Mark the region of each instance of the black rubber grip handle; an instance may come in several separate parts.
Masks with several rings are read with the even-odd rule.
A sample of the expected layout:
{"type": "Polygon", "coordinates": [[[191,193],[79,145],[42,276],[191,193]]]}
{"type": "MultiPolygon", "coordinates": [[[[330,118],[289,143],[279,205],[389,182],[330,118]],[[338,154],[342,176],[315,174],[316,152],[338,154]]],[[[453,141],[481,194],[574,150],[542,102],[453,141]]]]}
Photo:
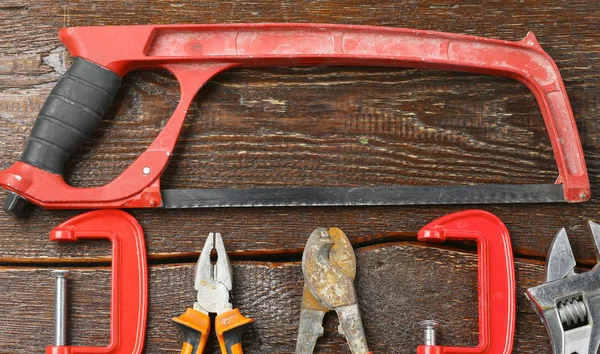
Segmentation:
{"type": "Polygon", "coordinates": [[[180,323],[175,323],[180,329],[183,335],[184,341],[184,345],[182,349],[181,354],[202,354],[200,351],[200,344],[202,337],[202,333],[192,328],[180,323]],[[189,349],[191,345],[191,351],[189,349]],[[186,342],[188,346],[185,345],[186,342]]]}
{"type": "Polygon", "coordinates": [[[86,141],[102,119],[114,99],[122,80],[118,75],[107,69],[79,57],[75,57],[71,66],[58,82],[45,102],[34,124],[28,144],[20,160],[49,172],[62,175],[65,163],[79,148],[86,141]]]}
{"type": "Polygon", "coordinates": [[[249,329],[251,324],[248,323],[241,326],[232,329],[228,331],[223,334],[225,346],[226,348],[227,354],[233,354],[234,352],[233,347],[238,344],[240,348],[238,352],[241,352],[241,345],[243,336],[249,329]]]}

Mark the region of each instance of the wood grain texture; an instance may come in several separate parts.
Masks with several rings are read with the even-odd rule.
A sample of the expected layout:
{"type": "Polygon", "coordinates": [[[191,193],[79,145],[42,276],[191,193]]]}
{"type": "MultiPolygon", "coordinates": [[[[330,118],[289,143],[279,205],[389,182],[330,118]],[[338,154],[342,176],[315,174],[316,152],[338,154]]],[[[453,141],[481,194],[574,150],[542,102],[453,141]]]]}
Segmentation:
{"type": "MultiPolygon", "coordinates": [[[[502,78],[429,70],[324,67],[318,68],[277,68],[234,70],[222,73],[204,87],[194,101],[171,163],[162,180],[164,188],[197,188],[258,186],[454,185],[486,183],[552,183],[558,174],[543,121],[532,94],[521,84],[502,78]]],[[[561,226],[567,228],[578,263],[584,268],[594,265],[597,257],[585,221],[600,220],[599,188],[600,164],[599,78],[600,32],[596,31],[600,8],[590,1],[403,1],[252,1],[158,0],[150,2],[122,1],[3,0],[0,6],[0,168],[7,168],[20,156],[40,106],[71,60],[55,34],[62,26],[191,23],[306,22],[377,25],[435,30],[519,41],[530,30],[558,64],[577,120],[592,185],[592,201],[575,205],[493,205],[480,207],[499,216],[510,230],[515,254],[521,259],[517,266],[518,294],[542,281],[542,265],[550,240],[561,226]]],[[[292,352],[294,344],[300,300],[300,254],[309,234],[316,226],[339,226],[357,247],[360,260],[357,283],[368,339],[376,353],[413,353],[421,337],[415,325],[421,318],[437,314],[444,324],[442,339],[447,344],[475,344],[477,337],[473,318],[475,278],[455,284],[474,269],[471,244],[451,244],[457,252],[403,244],[414,240],[416,231],[433,219],[469,206],[419,207],[218,209],[210,210],[131,210],[144,228],[151,267],[151,307],[146,353],[177,352],[181,340],[168,320],[193,303],[192,268],[208,232],[221,231],[236,267],[235,303],[258,321],[244,343],[248,352],[292,352]],[[421,285],[424,274],[442,277],[421,285]],[[430,273],[444,259],[447,264],[430,273]]],[[[0,312],[6,319],[0,334],[0,353],[40,352],[51,340],[51,279],[47,278],[47,268],[63,267],[79,269],[73,277],[73,342],[102,344],[108,336],[108,243],[84,242],[67,245],[48,242],[48,230],[80,212],[34,210],[28,219],[17,220],[0,213],[0,312]]],[[[177,104],[180,90],[174,78],[164,70],[128,74],[115,102],[99,128],[67,166],[68,181],[75,186],[98,186],[115,178],[151,143],[177,104]]],[[[515,353],[549,353],[547,335],[524,297],[519,296],[515,353]]],[[[319,352],[346,352],[343,338],[335,334],[335,318],[327,316],[326,337],[319,342],[319,352]]]]}
{"type": "MultiPolygon", "coordinates": [[[[473,254],[408,243],[388,243],[358,249],[356,287],[365,330],[370,349],[377,353],[414,353],[417,346],[421,344],[422,333],[418,323],[424,319],[435,318],[443,324],[438,337],[442,345],[461,346],[475,346],[478,341],[477,304],[477,258],[473,254]]],[[[242,313],[256,320],[245,338],[244,349],[246,353],[290,353],[294,352],[302,292],[302,274],[299,262],[234,262],[234,288],[232,294],[233,303],[242,313]]],[[[1,352],[36,352],[52,341],[52,331],[48,326],[52,319],[51,294],[53,290],[53,279],[49,277],[48,270],[29,269],[4,269],[0,271],[0,283],[4,284],[0,300],[9,309],[3,328],[1,352]],[[25,282],[29,291],[22,292],[25,282]]],[[[171,264],[150,267],[150,302],[145,353],[179,353],[182,339],[169,319],[180,314],[196,300],[193,286],[194,266],[190,264],[171,264]]],[[[69,281],[72,344],[81,345],[107,345],[109,333],[109,313],[110,271],[105,268],[82,268],[74,270],[69,281]]],[[[519,260],[516,263],[518,286],[517,326],[515,352],[540,353],[550,351],[544,327],[523,295],[525,288],[536,284],[543,275],[543,266],[537,262],[519,260]]],[[[343,337],[337,333],[337,317],[333,314],[327,314],[324,322],[325,334],[319,339],[316,353],[350,353],[343,337]]],[[[211,334],[207,352],[218,353],[215,335],[211,334]]]]}

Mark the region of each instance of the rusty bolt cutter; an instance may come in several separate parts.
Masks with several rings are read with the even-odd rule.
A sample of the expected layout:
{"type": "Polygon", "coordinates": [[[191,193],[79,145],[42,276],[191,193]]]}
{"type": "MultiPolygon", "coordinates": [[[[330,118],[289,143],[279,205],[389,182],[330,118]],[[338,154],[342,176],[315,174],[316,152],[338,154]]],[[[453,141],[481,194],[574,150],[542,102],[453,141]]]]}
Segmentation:
{"type": "MultiPolygon", "coordinates": [[[[526,295],[531,302],[545,326],[551,339],[554,354],[596,354],[600,345],[600,299],[600,276],[599,263],[590,271],[579,274],[575,273],[576,261],[565,229],[563,228],[556,235],[550,247],[547,258],[545,283],[527,290],[526,295]]],[[[595,242],[596,248],[600,253],[600,225],[590,221],[589,226],[595,242]]]]}
{"type": "MultiPolygon", "coordinates": [[[[434,337],[436,324],[433,320],[422,323],[426,331],[426,344],[417,347],[417,354],[512,354],[515,320],[515,277],[510,236],[504,224],[494,215],[481,210],[466,210],[447,215],[431,222],[419,231],[418,240],[422,242],[443,242],[447,240],[471,240],[477,243],[478,257],[479,343],[476,347],[457,347],[437,345],[434,337]]],[[[366,354],[368,351],[353,284],[353,280],[356,273],[356,261],[352,247],[342,231],[334,228],[330,229],[318,228],[310,236],[303,254],[302,267],[305,281],[296,354],[312,354],[317,338],[324,333],[321,323],[326,312],[333,310],[338,314],[341,332],[345,335],[352,353],[366,354]]]]}
{"type": "Polygon", "coordinates": [[[237,308],[233,308],[229,298],[229,293],[232,288],[232,267],[226,252],[221,235],[210,233],[206,241],[196,266],[195,279],[195,288],[197,292],[197,299],[192,308],[186,309],[185,313],[173,319],[182,331],[184,338],[181,354],[202,354],[205,348],[210,327],[210,320],[209,313],[216,313],[215,326],[221,353],[226,354],[243,354],[241,342],[243,334],[247,331],[253,319],[243,316],[237,308]],[[210,254],[214,248],[217,253],[217,260],[215,265],[211,264],[210,254]]]}
{"type": "Polygon", "coordinates": [[[309,354],[313,352],[318,337],[323,334],[322,320],[326,312],[333,311],[337,313],[340,324],[338,331],[346,337],[350,349],[353,354],[365,354],[369,352],[366,341],[356,295],[353,283],[356,273],[356,260],[352,246],[343,231],[337,228],[328,229],[320,227],[313,231],[308,240],[302,257],[302,269],[305,281],[298,337],[295,354],[309,354]]]}

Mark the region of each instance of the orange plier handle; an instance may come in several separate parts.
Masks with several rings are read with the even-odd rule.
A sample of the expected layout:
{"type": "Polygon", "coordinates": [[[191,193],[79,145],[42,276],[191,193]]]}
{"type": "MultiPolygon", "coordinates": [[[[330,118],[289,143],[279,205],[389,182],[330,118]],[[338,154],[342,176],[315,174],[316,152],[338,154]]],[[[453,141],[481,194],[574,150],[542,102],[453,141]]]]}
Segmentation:
{"type": "Polygon", "coordinates": [[[243,354],[242,345],[242,337],[254,320],[244,316],[240,313],[239,309],[236,308],[216,316],[215,323],[215,329],[222,354],[243,354]]]}
{"type": "Polygon", "coordinates": [[[187,308],[185,313],[178,317],[172,319],[178,326],[183,333],[184,343],[180,354],[202,354],[204,351],[210,329],[210,317],[207,315],[192,308],[187,308]]]}

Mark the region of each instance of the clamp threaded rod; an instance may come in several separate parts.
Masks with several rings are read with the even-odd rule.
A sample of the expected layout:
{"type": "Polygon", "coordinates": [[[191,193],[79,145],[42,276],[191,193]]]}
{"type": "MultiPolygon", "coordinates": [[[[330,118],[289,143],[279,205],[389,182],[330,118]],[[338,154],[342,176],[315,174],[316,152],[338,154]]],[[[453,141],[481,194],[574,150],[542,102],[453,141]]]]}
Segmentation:
{"type": "Polygon", "coordinates": [[[67,343],[67,324],[66,320],[67,312],[67,293],[66,278],[69,274],[69,271],[63,270],[57,270],[50,273],[56,278],[55,286],[55,346],[65,346],[67,343]]]}
{"type": "Polygon", "coordinates": [[[439,326],[439,322],[438,322],[434,320],[427,320],[420,322],[420,324],[424,331],[424,344],[427,346],[436,346],[436,331],[439,326]]]}

